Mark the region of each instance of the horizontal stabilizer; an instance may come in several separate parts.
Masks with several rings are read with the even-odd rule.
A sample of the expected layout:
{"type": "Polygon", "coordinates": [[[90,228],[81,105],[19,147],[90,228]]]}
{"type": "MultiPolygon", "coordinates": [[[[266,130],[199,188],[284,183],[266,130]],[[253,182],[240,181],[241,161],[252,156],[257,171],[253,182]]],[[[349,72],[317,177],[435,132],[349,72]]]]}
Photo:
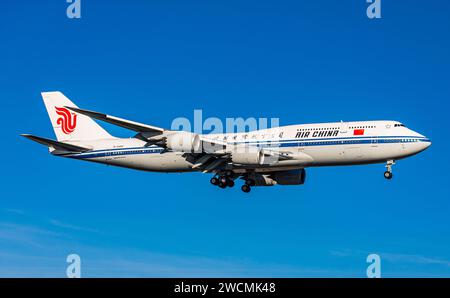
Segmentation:
{"type": "Polygon", "coordinates": [[[90,117],[99,120],[103,121],[135,131],[142,132],[163,133],[165,129],[157,127],[124,119],[105,114],[89,110],[85,110],[73,107],[65,107],[73,111],[90,117]]]}
{"type": "Polygon", "coordinates": [[[75,145],[60,142],[53,140],[40,137],[27,134],[21,134],[21,136],[25,137],[31,140],[49,147],[52,147],[58,150],[68,151],[75,152],[83,152],[91,150],[91,149],[75,145]]]}

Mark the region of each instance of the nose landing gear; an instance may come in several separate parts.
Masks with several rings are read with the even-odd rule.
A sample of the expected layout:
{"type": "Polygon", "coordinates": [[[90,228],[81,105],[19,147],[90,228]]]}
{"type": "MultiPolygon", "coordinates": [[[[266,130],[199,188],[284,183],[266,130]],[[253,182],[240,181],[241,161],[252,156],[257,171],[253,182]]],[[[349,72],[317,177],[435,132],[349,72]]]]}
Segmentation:
{"type": "Polygon", "coordinates": [[[386,171],[384,173],[384,177],[389,180],[390,178],[391,180],[393,176],[392,172],[386,171]]]}
{"type": "Polygon", "coordinates": [[[393,176],[392,171],[392,167],[395,163],[395,161],[393,160],[388,160],[386,163],[386,169],[387,169],[384,173],[384,177],[389,180],[392,179],[393,176]]]}

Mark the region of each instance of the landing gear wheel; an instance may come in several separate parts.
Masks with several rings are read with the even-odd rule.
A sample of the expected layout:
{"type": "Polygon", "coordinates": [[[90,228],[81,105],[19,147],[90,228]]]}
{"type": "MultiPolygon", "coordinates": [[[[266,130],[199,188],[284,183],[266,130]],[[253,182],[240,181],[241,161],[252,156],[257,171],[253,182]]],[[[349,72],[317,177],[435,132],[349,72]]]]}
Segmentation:
{"type": "Polygon", "coordinates": [[[212,183],[210,184],[217,185],[219,184],[219,179],[215,177],[214,177],[212,178],[211,178],[210,182],[212,183]]]}
{"type": "Polygon", "coordinates": [[[224,176],[220,176],[222,177],[219,177],[219,182],[225,185],[227,185],[227,183],[228,179],[224,176]]]}
{"type": "Polygon", "coordinates": [[[392,179],[393,175],[392,172],[387,171],[385,172],[384,173],[384,177],[389,180],[392,179]]]}
{"type": "Polygon", "coordinates": [[[218,186],[223,189],[227,187],[227,184],[222,182],[223,181],[219,182],[218,186]]]}
{"type": "Polygon", "coordinates": [[[228,179],[227,182],[227,186],[229,187],[233,187],[235,184],[233,180],[232,179],[228,179]]]}
{"type": "Polygon", "coordinates": [[[246,193],[249,193],[251,189],[251,187],[249,185],[245,184],[243,186],[242,184],[241,190],[246,193]]]}

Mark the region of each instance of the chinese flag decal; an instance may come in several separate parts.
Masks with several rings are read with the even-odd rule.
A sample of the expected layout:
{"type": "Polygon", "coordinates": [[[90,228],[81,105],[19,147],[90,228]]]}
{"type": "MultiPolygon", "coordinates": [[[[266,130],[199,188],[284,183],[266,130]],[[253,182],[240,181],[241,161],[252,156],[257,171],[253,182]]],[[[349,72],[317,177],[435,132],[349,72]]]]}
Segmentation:
{"type": "Polygon", "coordinates": [[[364,135],[364,129],[355,129],[353,135],[364,135]]]}

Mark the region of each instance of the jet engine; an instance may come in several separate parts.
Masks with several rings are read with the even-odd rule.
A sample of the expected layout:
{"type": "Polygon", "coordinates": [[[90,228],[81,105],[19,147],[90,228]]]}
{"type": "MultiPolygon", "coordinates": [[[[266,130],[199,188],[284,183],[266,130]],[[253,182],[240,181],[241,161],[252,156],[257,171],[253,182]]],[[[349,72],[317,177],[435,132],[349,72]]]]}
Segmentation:
{"type": "Polygon", "coordinates": [[[251,152],[235,152],[231,153],[231,159],[233,163],[245,165],[262,165],[264,162],[264,153],[259,149],[255,150],[251,150],[251,152]]]}
{"type": "Polygon", "coordinates": [[[176,132],[167,136],[165,142],[167,147],[173,151],[190,152],[201,152],[202,148],[201,141],[199,135],[194,133],[188,132],[176,132]]]}

